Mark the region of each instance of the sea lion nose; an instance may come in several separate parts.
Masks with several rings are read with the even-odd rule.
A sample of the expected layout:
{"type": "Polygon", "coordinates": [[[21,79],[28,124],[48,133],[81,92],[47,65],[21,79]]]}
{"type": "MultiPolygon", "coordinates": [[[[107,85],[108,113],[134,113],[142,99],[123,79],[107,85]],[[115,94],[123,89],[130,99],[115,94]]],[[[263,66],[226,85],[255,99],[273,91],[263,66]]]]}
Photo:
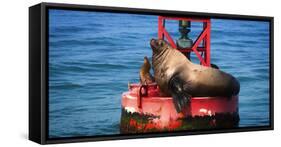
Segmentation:
{"type": "Polygon", "coordinates": [[[152,38],[150,42],[151,44],[155,43],[156,39],[152,38]]]}

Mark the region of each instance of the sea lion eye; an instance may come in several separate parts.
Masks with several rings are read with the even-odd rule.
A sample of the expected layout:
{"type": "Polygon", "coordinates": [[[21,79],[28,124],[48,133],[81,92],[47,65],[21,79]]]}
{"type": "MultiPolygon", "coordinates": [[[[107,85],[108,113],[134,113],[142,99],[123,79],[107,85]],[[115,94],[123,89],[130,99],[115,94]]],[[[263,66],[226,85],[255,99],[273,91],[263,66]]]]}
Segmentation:
{"type": "Polygon", "coordinates": [[[158,45],[161,46],[161,41],[160,42],[159,40],[158,45]]]}
{"type": "Polygon", "coordinates": [[[159,45],[162,46],[164,45],[164,42],[163,41],[159,41],[159,45]]]}

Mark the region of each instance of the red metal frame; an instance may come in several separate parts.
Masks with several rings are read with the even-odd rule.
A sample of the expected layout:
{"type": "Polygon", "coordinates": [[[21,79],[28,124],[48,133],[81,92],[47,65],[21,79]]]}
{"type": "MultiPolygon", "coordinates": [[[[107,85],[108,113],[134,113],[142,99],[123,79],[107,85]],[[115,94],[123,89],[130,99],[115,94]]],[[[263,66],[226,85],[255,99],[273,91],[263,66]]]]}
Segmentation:
{"type": "Polygon", "coordinates": [[[193,44],[194,45],[190,48],[189,48],[178,50],[184,53],[189,52],[194,52],[198,58],[201,64],[205,66],[209,66],[210,68],[210,38],[211,28],[210,19],[205,19],[191,18],[171,17],[159,16],[158,19],[158,39],[165,39],[165,36],[167,40],[173,48],[177,48],[177,47],[174,41],[170,35],[165,28],[165,20],[183,20],[193,22],[202,22],[203,24],[203,29],[201,33],[193,44]],[[203,45],[204,46],[200,47],[199,46],[201,42],[203,42],[203,45]],[[199,52],[203,53],[202,54],[201,56],[199,52]]]}

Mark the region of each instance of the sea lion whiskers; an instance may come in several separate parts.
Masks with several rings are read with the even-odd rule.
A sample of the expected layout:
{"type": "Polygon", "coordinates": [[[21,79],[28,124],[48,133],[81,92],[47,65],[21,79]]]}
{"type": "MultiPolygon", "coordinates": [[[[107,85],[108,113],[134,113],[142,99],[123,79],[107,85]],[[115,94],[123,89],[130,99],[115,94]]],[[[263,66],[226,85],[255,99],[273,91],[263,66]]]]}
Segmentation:
{"type": "MultiPolygon", "coordinates": [[[[163,51],[158,55],[155,55],[155,58],[166,58],[166,56],[170,53],[166,53],[170,51],[169,49],[166,49],[163,51]]],[[[162,63],[161,60],[153,60],[154,64],[157,65],[162,63]]]]}

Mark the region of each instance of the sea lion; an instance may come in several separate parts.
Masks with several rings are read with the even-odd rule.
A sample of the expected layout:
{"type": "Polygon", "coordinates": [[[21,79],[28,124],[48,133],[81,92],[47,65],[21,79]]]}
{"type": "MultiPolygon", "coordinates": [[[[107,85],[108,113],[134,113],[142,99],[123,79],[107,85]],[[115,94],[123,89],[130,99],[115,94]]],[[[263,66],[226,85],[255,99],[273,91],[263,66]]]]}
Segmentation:
{"type": "Polygon", "coordinates": [[[150,74],[151,65],[147,57],[145,55],[143,64],[139,72],[140,82],[142,85],[146,85],[154,83],[155,81],[154,77],[150,74]]]}
{"type": "Polygon", "coordinates": [[[173,101],[177,112],[181,112],[184,107],[188,106],[191,97],[202,97],[206,96],[211,97],[215,96],[230,97],[238,94],[240,89],[240,85],[238,81],[231,75],[220,70],[215,68],[202,66],[191,62],[179,51],[173,48],[164,40],[160,40],[152,39],[150,43],[153,53],[152,60],[152,64],[154,71],[155,80],[159,87],[161,91],[173,97],[173,101]]]}

